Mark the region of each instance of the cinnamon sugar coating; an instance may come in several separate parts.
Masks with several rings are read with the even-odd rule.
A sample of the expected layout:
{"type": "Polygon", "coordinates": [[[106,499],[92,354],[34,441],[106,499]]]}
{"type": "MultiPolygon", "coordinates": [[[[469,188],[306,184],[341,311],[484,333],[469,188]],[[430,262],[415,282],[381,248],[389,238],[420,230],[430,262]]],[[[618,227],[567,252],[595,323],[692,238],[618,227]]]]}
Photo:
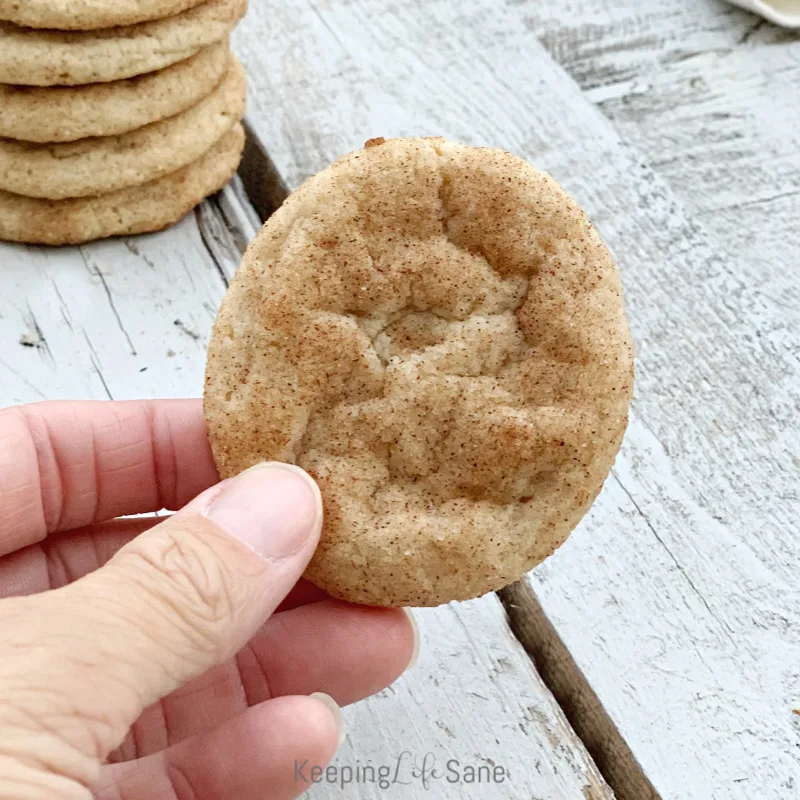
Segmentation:
{"type": "Polygon", "coordinates": [[[211,443],[221,475],[230,476],[264,459],[298,464],[319,479],[327,514],[321,542],[306,577],[336,597],[373,605],[431,605],[478,596],[514,581],[561,546],[599,492],[623,438],[632,388],[632,350],[617,271],[606,247],[575,202],[557,183],[522,160],[498,150],[463,146],[440,139],[376,140],[307,181],[278,210],[251,245],[223,303],[209,349],[205,401],[211,443]]]}

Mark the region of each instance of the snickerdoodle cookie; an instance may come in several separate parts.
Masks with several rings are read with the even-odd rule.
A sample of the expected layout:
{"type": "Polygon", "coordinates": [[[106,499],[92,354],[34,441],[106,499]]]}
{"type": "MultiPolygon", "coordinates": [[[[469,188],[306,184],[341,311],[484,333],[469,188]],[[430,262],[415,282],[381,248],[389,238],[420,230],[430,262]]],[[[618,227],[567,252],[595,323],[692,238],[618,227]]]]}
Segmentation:
{"type": "Polygon", "coordinates": [[[118,136],[85,139],[75,142],[45,145],[0,139],[0,189],[25,196],[46,199],[61,199],[99,195],[155,180],[180,168],[200,157],[244,116],[246,85],[244,72],[240,64],[232,57],[227,75],[213,92],[194,106],[180,114],[118,136]]]}
{"type": "Polygon", "coordinates": [[[224,40],[246,12],[247,0],[207,0],[202,4],[176,15],[135,25],[91,31],[38,30],[0,22],[0,83],[38,86],[75,85],[114,81],[159,70],[190,57],[206,46],[224,40]]]}
{"type": "Polygon", "coordinates": [[[0,137],[43,143],[72,141],[90,137],[118,135],[179,113],[194,105],[213,91],[229,68],[231,56],[227,40],[208,46],[192,57],[159,71],[119,81],[72,87],[33,87],[0,84],[0,137]]]}
{"type": "Polygon", "coordinates": [[[178,221],[205,198],[222,188],[236,171],[244,145],[244,131],[242,125],[236,125],[195,162],[153,182],[99,196],[55,201],[30,198],[0,191],[0,240],[51,245],[77,244],[112,236],[136,234],[160,230],[178,221]]]}
{"type": "Polygon", "coordinates": [[[206,375],[205,408],[215,460],[224,477],[267,459],[299,464],[319,480],[327,510],[322,540],[306,575],[337,598],[374,605],[431,605],[474,597],[512,582],[560,547],[599,492],[623,438],[632,388],[632,349],[617,270],[606,247],[578,205],[554,180],[504,151],[461,146],[439,139],[375,140],[309,180],[273,215],[249,249],[223,303],[213,332],[206,375]]]}
{"type": "Polygon", "coordinates": [[[86,30],[116,26],[123,26],[174,15],[205,2],[202,0],[0,0],[0,19],[33,28],[50,28],[60,30],[86,30]]]}

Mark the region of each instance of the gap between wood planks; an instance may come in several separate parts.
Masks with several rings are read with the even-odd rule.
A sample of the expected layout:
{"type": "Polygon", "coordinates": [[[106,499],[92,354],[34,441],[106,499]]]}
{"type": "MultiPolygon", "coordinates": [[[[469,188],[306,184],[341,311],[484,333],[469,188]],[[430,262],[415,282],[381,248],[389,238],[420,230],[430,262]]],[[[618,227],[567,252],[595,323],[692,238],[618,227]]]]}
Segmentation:
{"type": "Polygon", "coordinates": [[[525,582],[515,582],[497,593],[507,613],[511,630],[529,655],[542,679],[561,707],[570,724],[589,752],[607,783],[611,786],[619,800],[661,800],[661,796],[650,783],[632,752],[551,624],[529,584],[525,582]]]}
{"type": "MultiPolygon", "coordinates": [[[[545,684],[562,709],[573,730],[585,746],[603,777],[619,800],[661,800],[627,744],[572,658],[568,650],[547,618],[531,587],[526,582],[515,582],[496,593],[506,612],[510,630],[525,650],[545,684]]],[[[290,191],[264,146],[253,133],[245,120],[246,144],[239,172],[245,194],[262,219],[266,220],[284,202],[290,191]]],[[[605,791],[588,785],[585,789],[586,800],[605,800],[605,791]]]]}

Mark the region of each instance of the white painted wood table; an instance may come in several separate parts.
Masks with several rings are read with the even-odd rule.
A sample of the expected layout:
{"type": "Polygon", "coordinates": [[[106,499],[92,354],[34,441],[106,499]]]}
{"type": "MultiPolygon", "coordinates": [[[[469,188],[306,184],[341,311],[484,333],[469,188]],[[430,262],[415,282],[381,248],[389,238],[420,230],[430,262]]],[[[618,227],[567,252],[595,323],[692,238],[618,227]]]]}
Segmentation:
{"type": "Polygon", "coordinates": [[[254,3],[234,42],[250,74],[249,143],[242,178],[173,229],[161,234],[57,250],[0,245],[0,403],[9,404],[55,398],[173,397],[199,394],[210,324],[241,252],[264,216],[307,176],[372,136],[440,134],[472,143],[503,146],[548,170],[584,204],[619,260],[637,349],[637,388],[629,432],[614,471],[592,512],[561,551],[518,585],[476,601],[420,612],[424,651],[418,667],[381,695],[347,711],[349,736],[334,763],[381,765],[432,754],[441,773],[446,762],[502,765],[511,775],[504,784],[474,786],[408,777],[409,784],[314,787],[314,798],[486,798],[596,800],[616,796],[625,800],[786,800],[800,795],[800,639],[800,38],[714,0],[403,0],[286,0],[254,3]]]}

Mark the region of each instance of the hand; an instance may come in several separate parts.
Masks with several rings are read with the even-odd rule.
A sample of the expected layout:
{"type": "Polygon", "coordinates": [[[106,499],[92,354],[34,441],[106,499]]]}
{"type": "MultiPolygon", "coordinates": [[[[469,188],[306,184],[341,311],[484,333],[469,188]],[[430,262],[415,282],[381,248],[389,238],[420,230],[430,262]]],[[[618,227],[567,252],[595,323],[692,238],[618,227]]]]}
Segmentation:
{"type": "Polygon", "coordinates": [[[338,704],[352,703],[387,686],[410,664],[417,649],[415,627],[403,610],[362,608],[333,600],[299,578],[316,546],[321,525],[321,500],[314,482],[297,468],[266,464],[218,485],[198,401],[167,401],[152,403],[48,403],[0,411],[0,796],[5,800],[192,800],[292,798],[308,787],[295,780],[295,761],[324,766],[332,756],[343,732],[338,704]],[[184,507],[174,516],[119,520],[115,517],[184,507]]]}

